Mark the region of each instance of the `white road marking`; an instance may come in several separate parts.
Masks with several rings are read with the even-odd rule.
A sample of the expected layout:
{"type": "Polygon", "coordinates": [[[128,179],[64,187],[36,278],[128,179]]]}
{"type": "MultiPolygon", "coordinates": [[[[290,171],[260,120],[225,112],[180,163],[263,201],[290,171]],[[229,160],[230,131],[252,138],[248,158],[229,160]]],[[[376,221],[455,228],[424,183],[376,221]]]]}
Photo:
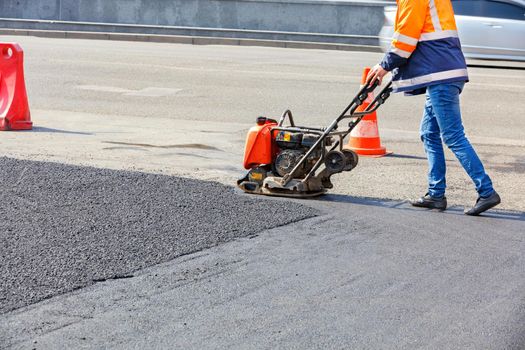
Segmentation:
{"type": "Polygon", "coordinates": [[[133,90],[116,87],[109,86],[89,85],[80,85],[75,87],[78,89],[90,91],[104,92],[122,94],[126,96],[132,96],[155,97],[159,97],[172,96],[178,93],[184,89],[163,88],[155,87],[150,87],[144,88],[140,90],[133,90]]]}
{"type": "Polygon", "coordinates": [[[496,84],[488,82],[486,83],[480,83],[470,82],[467,84],[472,85],[478,87],[482,87],[488,89],[497,88],[501,88],[520,89],[525,89],[525,83],[524,85],[504,84],[496,84]]]}
{"type": "Polygon", "coordinates": [[[105,92],[114,93],[118,93],[120,94],[132,92],[132,90],[116,87],[107,86],[91,85],[80,85],[75,87],[77,88],[77,89],[90,91],[105,92]]]}
{"type": "Polygon", "coordinates": [[[175,95],[179,92],[183,90],[181,89],[163,88],[153,87],[149,87],[141,90],[135,91],[130,92],[125,94],[127,96],[133,96],[154,97],[160,97],[171,96],[175,95]]]}

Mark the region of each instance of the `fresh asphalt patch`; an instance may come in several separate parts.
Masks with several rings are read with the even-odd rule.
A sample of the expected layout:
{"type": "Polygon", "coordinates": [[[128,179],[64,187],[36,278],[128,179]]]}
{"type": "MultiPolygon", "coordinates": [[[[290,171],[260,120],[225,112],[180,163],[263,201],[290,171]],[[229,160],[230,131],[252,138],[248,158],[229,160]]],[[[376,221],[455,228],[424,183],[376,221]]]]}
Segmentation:
{"type": "Polygon", "coordinates": [[[0,313],[4,313],[56,295],[109,279],[129,277],[137,270],[240,237],[252,235],[264,230],[280,226],[318,215],[316,210],[298,203],[269,200],[261,197],[238,195],[233,188],[216,183],[163,175],[75,166],[46,162],[36,162],[0,157],[0,313]]]}

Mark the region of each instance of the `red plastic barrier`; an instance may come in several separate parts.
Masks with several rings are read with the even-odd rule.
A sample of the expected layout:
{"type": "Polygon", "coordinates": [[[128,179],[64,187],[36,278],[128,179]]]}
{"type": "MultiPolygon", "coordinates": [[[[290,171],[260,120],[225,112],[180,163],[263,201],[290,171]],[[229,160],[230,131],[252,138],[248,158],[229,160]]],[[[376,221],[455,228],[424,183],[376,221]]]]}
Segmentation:
{"type": "Polygon", "coordinates": [[[23,50],[17,43],[0,43],[0,131],[11,130],[28,130],[32,129],[32,125],[24,77],[23,60],[23,50]]]}

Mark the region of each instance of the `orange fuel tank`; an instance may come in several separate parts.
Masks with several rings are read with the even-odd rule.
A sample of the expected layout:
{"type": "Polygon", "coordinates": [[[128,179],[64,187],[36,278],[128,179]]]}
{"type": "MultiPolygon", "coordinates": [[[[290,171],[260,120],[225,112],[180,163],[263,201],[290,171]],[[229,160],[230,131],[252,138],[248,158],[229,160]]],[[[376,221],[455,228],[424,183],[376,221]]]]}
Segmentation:
{"type": "Polygon", "coordinates": [[[273,137],[271,132],[271,128],[277,126],[277,122],[275,120],[262,117],[258,117],[257,120],[257,125],[249,129],[246,141],[244,157],[244,166],[246,170],[264,164],[271,164],[273,160],[275,150],[273,148],[273,137]]]}

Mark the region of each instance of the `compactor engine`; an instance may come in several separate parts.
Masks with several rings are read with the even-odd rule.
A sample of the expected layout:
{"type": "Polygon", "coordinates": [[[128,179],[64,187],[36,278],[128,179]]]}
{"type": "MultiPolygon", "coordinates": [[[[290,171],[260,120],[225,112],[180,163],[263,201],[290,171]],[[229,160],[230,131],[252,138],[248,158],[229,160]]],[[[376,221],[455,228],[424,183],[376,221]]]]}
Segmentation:
{"type": "Polygon", "coordinates": [[[377,83],[364,85],[357,95],[343,113],[326,128],[305,127],[296,125],[290,110],[285,111],[278,121],[264,117],[258,117],[255,125],[249,130],[246,141],[244,159],[244,167],[249,171],[237,183],[242,190],[248,193],[282,196],[300,197],[299,198],[316,196],[324,193],[333,186],[331,182],[331,175],[354,169],[358,163],[358,155],[352,150],[343,148],[343,140],[360,121],[364,116],[373,112],[387,99],[391,91],[391,82],[386,86],[374,100],[359,110],[371,92],[377,87],[377,83]],[[338,131],[338,124],[345,119],[349,119],[348,128],[343,131],[338,131]]]}

